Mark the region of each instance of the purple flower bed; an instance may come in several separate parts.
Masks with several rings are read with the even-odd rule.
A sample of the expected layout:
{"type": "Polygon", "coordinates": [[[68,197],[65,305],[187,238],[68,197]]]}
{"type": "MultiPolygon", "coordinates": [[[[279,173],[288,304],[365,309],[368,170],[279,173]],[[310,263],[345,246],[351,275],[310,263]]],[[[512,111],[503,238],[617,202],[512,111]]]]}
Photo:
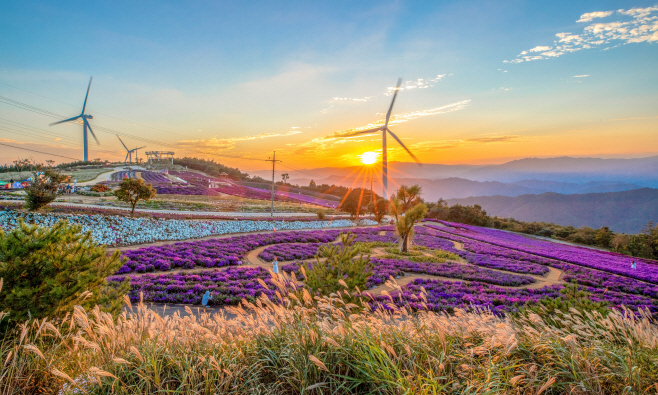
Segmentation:
{"type": "Polygon", "coordinates": [[[142,171],[140,175],[144,181],[148,183],[155,184],[167,183],[168,184],[172,182],[163,174],[158,172],[146,171],[142,171]]]}
{"type": "Polygon", "coordinates": [[[368,280],[367,284],[368,288],[382,284],[391,276],[395,278],[403,275],[405,272],[410,273],[427,274],[470,281],[478,281],[497,285],[510,286],[514,286],[527,285],[535,282],[534,278],[519,275],[503,273],[477,267],[451,263],[416,262],[394,259],[382,259],[372,258],[373,274],[368,280]]]}
{"type": "Polygon", "coordinates": [[[447,223],[450,227],[439,227],[432,225],[425,225],[437,231],[441,236],[457,241],[456,236],[492,244],[501,247],[536,255],[540,257],[557,260],[625,276],[656,284],[658,284],[658,264],[652,261],[627,256],[615,253],[533,239],[519,235],[494,229],[482,228],[460,224],[447,223]],[[631,261],[637,262],[637,269],[631,269],[631,261]]]}
{"type": "Polygon", "coordinates": [[[491,249],[484,243],[479,243],[475,248],[472,242],[464,247],[470,251],[457,250],[451,241],[441,238],[433,230],[420,227],[416,229],[419,235],[416,239],[416,244],[431,248],[444,250],[458,255],[467,261],[475,265],[495,269],[504,270],[516,273],[542,275],[548,273],[549,269],[545,266],[547,263],[540,264],[534,263],[528,254],[524,257],[519,256],[520,254],[508,249],[501,249],[491,245],[491,249]],[[505,254],[505,252],[511,252],[511,254],[505,254]]]}
{"type": "MultiPolygon", "coordinates": [[[[268,272],[261,268],[249,268],[231,267],[223,270],[212,270],[194,273],[188,273],[148,274],[140,276],[128,276],[131,282],[130,299],[134,302],[139,301],[141,291],[144,302],[195,304],[200,304],[203,295],[208,289],[212,294],[212,298],[208,305],[235,305],[245,298],[253,303],[262,293],[275,300],[275,287],[268,272]],[[265,282],[270,289],[265,288],[256,280],[260,278],[265,282]]],[[[124,280],[124,276],[114,276],[107,279],[111,283],[118,283],[124,280]]]]}
{"type": "Polygon", "coordinates": [[[259,258],[265,261],[270,262],[274,261],[275,258],[281,261],[289,261],[297,259],[302,260],[313,258],[317,253],[319,247],[324,244],[320,243],[312,243],[308,244],[278,244],[267,248],[259,254],[259,258]]]}
{"type": "MultiPolygon", "coordinates": [[[[403,293],[396,292],[392,293],[395,303],[399,305],[410,305],[417,308],[423,308],[418,297],[421,292],[421,285],[427,292],[427,307],[432,310],[439,311],[450,311],[455,308],[468,309],[473,307],[490,309],[494,312],[500,314],[510,311],[516,311],[518,307],[527,303],[535,303],[545,297],[556,298],[560,297],[561,285],[555,285],[538,289],[524,289],[502,288],[491,285],[475,282],[471,283],[418,279],[405,287],[403,293]]],[[[625,306],[632,309],[647,308],[654,314],[658,313],[658,301],[646,297],[630,295],[612,291],[607,292],[601,289],[584,287],[586,291],[592,293],[591,299],[595,301],[605,301],[616,307],[625,306]]],[[[390,302],[389,297],[379,296],[374,299],[382,302],[390,302]]]]}

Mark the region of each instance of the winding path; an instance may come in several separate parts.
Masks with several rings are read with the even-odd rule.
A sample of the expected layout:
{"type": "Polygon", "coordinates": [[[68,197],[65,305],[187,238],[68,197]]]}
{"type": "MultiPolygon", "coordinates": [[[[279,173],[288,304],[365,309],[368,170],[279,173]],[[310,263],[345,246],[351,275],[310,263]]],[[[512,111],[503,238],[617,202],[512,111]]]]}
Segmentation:
{"type": "MultiPolygon", "coordinates": [[[[549,272],[545,275],[524,274],[486,267],[487,270],[508,274],[521,275],[534,278],[535,282],[527,285],[511,286],[495,285],[495,287],[521,289],[536,289],[564,282],[560,280],[563,271],[548,266],[549,272]]],[[[135,245],[113,248],[107,250],[118,250],[123,251],[136,249],[149,246],[156,246],[203,240],[218,239],[250,234],[267,234],[274,233],[274,231],[256,231],[258,232],[237,233],[209,236],[197,239],[192,239],[173,241],[165,241],[135,245]]],[[[245,255],[244,264],[238,267],[272,269],[272,264],[263,260],[258,256],[271,245],[265,245],[252,250],[245,255]]],[[[404,274],[406,275],[395,279],[396,285],[402,287],[418,279],[438,280],[456,282],[463,282],[468,280],[459,279],[427,274],[415,273],[404,274]]],[[[391,291],[392,287],[383,284],[365,291],[373,295],[381,295],[383,291],[391,291]]],[[[168,271],[165,273],[193,273],[211,270],[224,270],[222,269],[198,268],[194,269],[180,269],[168,271]]],[[[388,255],[384,247],[377,247],[372,249],[371,257],[380,257],[388,255]]],[[[460,258],[456,260],[446,260],[448,262],[460,265],[480,267],[460,258]]],[[[457,250],[464,250],[463,243],[452,241],[457,250]]],[[[157,273],[131,273],[130,276],[138,276],[146,274],[159,274],[157,273]]],[[[340,230],[354,228],[352,227],[342,227],[340,228],[325,228],[340,230]]],[[[424,256],[433,257],[430,253],[422,251],[424,256]]],[[[297,261],[280,261],[280,265],[297,261]]],[[[299,231],[314,231],[319,229],[304,229],[299,231]]],[[[387,231],[380,231],[379,235],[385,235],[387,231]]],[[[311,262],[315,259],[309,259],[302,262],[311,262]]],[[[331,243],[337,243],[341,239],[337,239],[331,243]]]]}

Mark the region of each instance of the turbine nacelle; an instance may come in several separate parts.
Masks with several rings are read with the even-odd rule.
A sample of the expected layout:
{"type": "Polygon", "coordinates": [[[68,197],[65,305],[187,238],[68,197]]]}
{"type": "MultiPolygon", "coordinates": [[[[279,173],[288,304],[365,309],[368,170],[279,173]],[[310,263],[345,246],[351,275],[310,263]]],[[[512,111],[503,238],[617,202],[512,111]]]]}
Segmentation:
{"type": "Polygon", "coordinates": [[[93,119],[93,116],[92,115],[88,115],[85,114],[83,115],[80,116],[87,119],[93,119]]]}

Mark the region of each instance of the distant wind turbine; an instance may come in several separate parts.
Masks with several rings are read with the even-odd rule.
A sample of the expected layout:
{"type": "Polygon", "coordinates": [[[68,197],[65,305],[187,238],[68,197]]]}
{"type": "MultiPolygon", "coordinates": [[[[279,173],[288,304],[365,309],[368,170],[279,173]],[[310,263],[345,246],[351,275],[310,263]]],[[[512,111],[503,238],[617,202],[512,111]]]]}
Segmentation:
{"type": "Polygon", "coordinates": [[[90,131],[98,146],[99,144],[98,140],[96,137],[87,119],[93,119],[93,116],[84,114],[91,83],[92,83],[93,77],[91,77],[89,83],[83,106],[82,110],[80,115],[71,118],[49,124],[52,126],[63,123],[77,120],[77,119],[81,118],[83,123],[83,134],[84,162],[88,161],[88,145],[87,128],[90,131]]]}
{"type": "Polygon", "coordinates": [[[117,134],[117,137],[120,141],[126,150],[127,152],[127,154],[124,160],[124,165],[128,159],[130,161],[127,163],[132,163],[132,153],[137,151],[139,149],[145,148],[145,146],[140,147],[132,149],[133,150],[128,149],[127,147],[117,134]]]}
{"type": "Polygon", "coordinates": [[[382,140],[383,144],[382,157],[382,171],[383,193],[383,198],[388,198],[388,179],[387,148],[387,143],[386,139],[388,133],[399,143],[416,162],[420,165],[421,163],[416,157],[402,142],[388,127],[389,121],[396,98],[402,82],[402,78],[399,78],[397,84],[390,107],[387,113],[384,125],[379,127],[354,133],[349,136],[367,134],[378,131],[382,131],[382,140]]]}

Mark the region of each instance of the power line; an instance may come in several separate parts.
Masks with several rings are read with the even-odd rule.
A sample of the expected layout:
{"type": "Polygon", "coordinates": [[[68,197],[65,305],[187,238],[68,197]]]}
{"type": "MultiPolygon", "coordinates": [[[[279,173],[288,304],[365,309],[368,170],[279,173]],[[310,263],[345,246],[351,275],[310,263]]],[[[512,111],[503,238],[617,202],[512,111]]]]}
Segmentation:
{"type": "MultiPolygon", "coordinates": [[[[152,127],[147,125],[141,124],[136,122],[123,119],[106,114],[100,112],[94,111],[96,113],[114,119],[124,122],[155,130],[164,132],[178,135],[184,137],[192,137],[187,135],[186,135],[175,132],[170,131],[152,127]]],[[[2,84],[13,88],[19,90],[47,99],[75,108],[79,108],[80,107],[63,101],[46,96],[33,92],[24,89],[2,82],[0,82],[2,84]]]]}
{"type": "Polygon", "coordinates": [[[48,155],[53,156],[69,159],[71,159],[75,161],[79,161],[79,159],[69,157],[55,154],[53,154],[41,151],[29,149],[28,148],[18,147],[3,143],[0,143],[0,145],[1,145],[21,150],[29,151],[48,155]]]}
{"type": "MultiPolygon", "coordinates": [[[[109,134],[118,135],[131,138],[140,141],[154,144],[170,148],[191,152],[215,156],[244,160],[261,161],[266,161],[262,159],[249,158],[223,154],[218,154],[213,152],[187,148],[169,144],[154,140],[132,135],[124,132],[120,132],[115,130],[97,125],[94,125],[94,129],[109,134]]],[[[64,116],[41,109],[0,95],[0,103],[8,104],[16,107],[42,115],[54,118],[59,120],[66,119],[64,116]]]]}

